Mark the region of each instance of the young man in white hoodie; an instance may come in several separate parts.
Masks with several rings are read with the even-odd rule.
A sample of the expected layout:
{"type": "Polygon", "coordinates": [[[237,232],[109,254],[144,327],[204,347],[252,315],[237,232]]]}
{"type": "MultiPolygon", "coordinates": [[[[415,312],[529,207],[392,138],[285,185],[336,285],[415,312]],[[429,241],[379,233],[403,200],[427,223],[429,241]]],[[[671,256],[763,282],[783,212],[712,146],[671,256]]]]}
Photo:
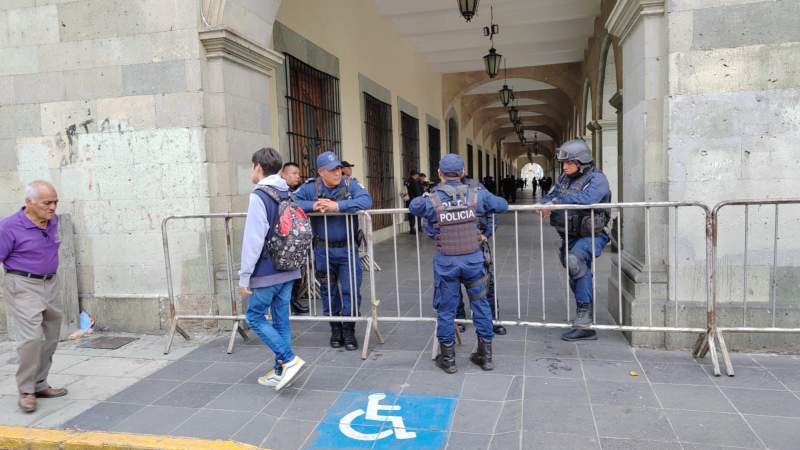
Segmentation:
{"type": "Polygon", "coordinates": [[[240,295],[248,300],[247,320],[252,329],[275,354],[275,367],[257,380],[260,384],[274,387],[279,390],[289,385],[306,363],[291,349],[291,331],[289,319],[289,308],[293,284],[300,276],[300,270],[280,271],[275,268],[268,252],[263,251],[265,242],[272,236],[278,213],[278,203],[262,189],[270,189],[282,199],[289,198],[289,188],[286,182],[280,175],[282,161],[278,152],[271,148],[263,148],[253,153],[251,179],[255,186],[250,196],[242,246],[240,278],[240,295]],[[272,323],[266,319],[267,309],[271,312],[272,323]]]}

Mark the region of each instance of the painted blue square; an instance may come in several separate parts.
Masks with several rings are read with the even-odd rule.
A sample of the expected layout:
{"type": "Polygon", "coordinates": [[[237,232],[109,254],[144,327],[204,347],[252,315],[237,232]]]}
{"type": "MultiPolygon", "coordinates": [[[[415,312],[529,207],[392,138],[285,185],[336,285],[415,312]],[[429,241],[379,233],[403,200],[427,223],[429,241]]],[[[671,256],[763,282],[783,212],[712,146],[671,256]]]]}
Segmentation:
{"type": "Polygon", "coordinates": [[[392,449],[411,448],[423,450],[445,448],[448,430],[455,410],[457,399],[453,398],[407,394],[400,395],[390,392],[345,391],[329,409],[317,429],[316,436],[309,449],[356,449],[361,448],[392,449]],[[377,419],[367,419],[368,415],[371,415],[377,419]]]}

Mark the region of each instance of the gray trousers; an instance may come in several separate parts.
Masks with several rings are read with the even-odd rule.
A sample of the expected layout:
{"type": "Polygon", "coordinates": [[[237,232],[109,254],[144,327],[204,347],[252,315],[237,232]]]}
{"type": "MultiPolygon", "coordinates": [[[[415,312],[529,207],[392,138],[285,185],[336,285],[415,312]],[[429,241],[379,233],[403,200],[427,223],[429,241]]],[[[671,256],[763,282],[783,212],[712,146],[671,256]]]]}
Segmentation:
{"type": "Polygon", "coordinates": [[[14,322],[14,337],[19,358],[19,367],[16,374],[17,385],[20,393],[32,393],[48,388],[47,378],[52,362],[52,358],[58,343],[62,318],[62,313],[58,300],[57,278],[46,281],[31,279],[6,273],[5,284],[8,317],[14,322]]]}

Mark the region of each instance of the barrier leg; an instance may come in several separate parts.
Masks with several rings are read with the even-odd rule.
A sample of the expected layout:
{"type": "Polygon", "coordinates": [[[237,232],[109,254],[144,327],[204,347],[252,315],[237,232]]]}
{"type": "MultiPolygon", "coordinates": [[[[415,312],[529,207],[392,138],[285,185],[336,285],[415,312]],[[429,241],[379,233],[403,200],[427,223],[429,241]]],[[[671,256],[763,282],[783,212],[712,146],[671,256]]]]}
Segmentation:
{"type": "Polygon", "coordinates": [[[171,351],[171,347],[174,340],[175,333],[178,332],[185,340],[190,341],[190,335],[178,325],[178,319],[172,319],[171,321],[170,330],[167,337],[167,340],[163,354],[167,354],[171,351]]]}
{"type": "Polygon", "coordinates": [[[236,333],[241,331],[240,325],[238,320],[233,321],[233,326],[231,332],[227,349],[227,353],[229,354],[233,353],[234,346],[235,342],[236,333]]]}
{"type": "Polygon", "coordinates": [[[438,327],[438,323],[434,323],[434,327],[431,352],[432,356],[430,359],[435,360],[439,353],[438,341],[436,338],[437,331],[438,327]]]}
{"type": "Polygon", "coordinates": [[[724,364],[725,364],[726,372],[728,376],[732,377],[735,375],[734,371],[728,350],[721,332],[717,331],[715,335],[718,341],[724,364]]]}
{"type": "Polygon", "coordinates": [[[372,318],[371,325],[372,330],[375,334],[380,344],[384,344],[385,340],[379,328],[379,322],[377,316],[377,303],[373,303],[371,310],[371,314],[372,318]]]}
{"type": "Polygon", "coordinates": [[[369,352],[368,352],[372,326],[373,326],[373,320],[371,316],[366,322],[367,323],[362,347],[362,360],[366,360],[369,352]]]}
{"type": "Polygon", "coordinates": [[[700,358],[700,359],[704,358],[708,351],[708,337],[709,333],[704,333],[699,335],[694,346],[693,356],[696,358],[700,358]]]}
{"type": "Polygon", "coordinates": [[[720,366],[719,365],[719,361],[714,340],[714,333],[712,330],[708,335],[707,340],[709,353],[711,357],[714,375],[718,377],[721,376],[720,366]]]}

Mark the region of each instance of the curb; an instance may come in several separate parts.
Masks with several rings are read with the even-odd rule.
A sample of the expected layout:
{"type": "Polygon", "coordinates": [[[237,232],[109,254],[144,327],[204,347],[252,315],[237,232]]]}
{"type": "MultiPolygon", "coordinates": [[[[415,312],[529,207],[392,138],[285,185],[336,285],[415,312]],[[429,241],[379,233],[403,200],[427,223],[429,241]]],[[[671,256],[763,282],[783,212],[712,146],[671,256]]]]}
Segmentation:
{"type": "Polygon", "coordinates": [[[218,440],[207,440],[188,438],[101,432],[90,432],[31,428],[27,427],[0,426],[0,448],[12,450],[92,450],[96,449],[111,450],[256,450],[257,447],[232,441],[218,440]]]}

